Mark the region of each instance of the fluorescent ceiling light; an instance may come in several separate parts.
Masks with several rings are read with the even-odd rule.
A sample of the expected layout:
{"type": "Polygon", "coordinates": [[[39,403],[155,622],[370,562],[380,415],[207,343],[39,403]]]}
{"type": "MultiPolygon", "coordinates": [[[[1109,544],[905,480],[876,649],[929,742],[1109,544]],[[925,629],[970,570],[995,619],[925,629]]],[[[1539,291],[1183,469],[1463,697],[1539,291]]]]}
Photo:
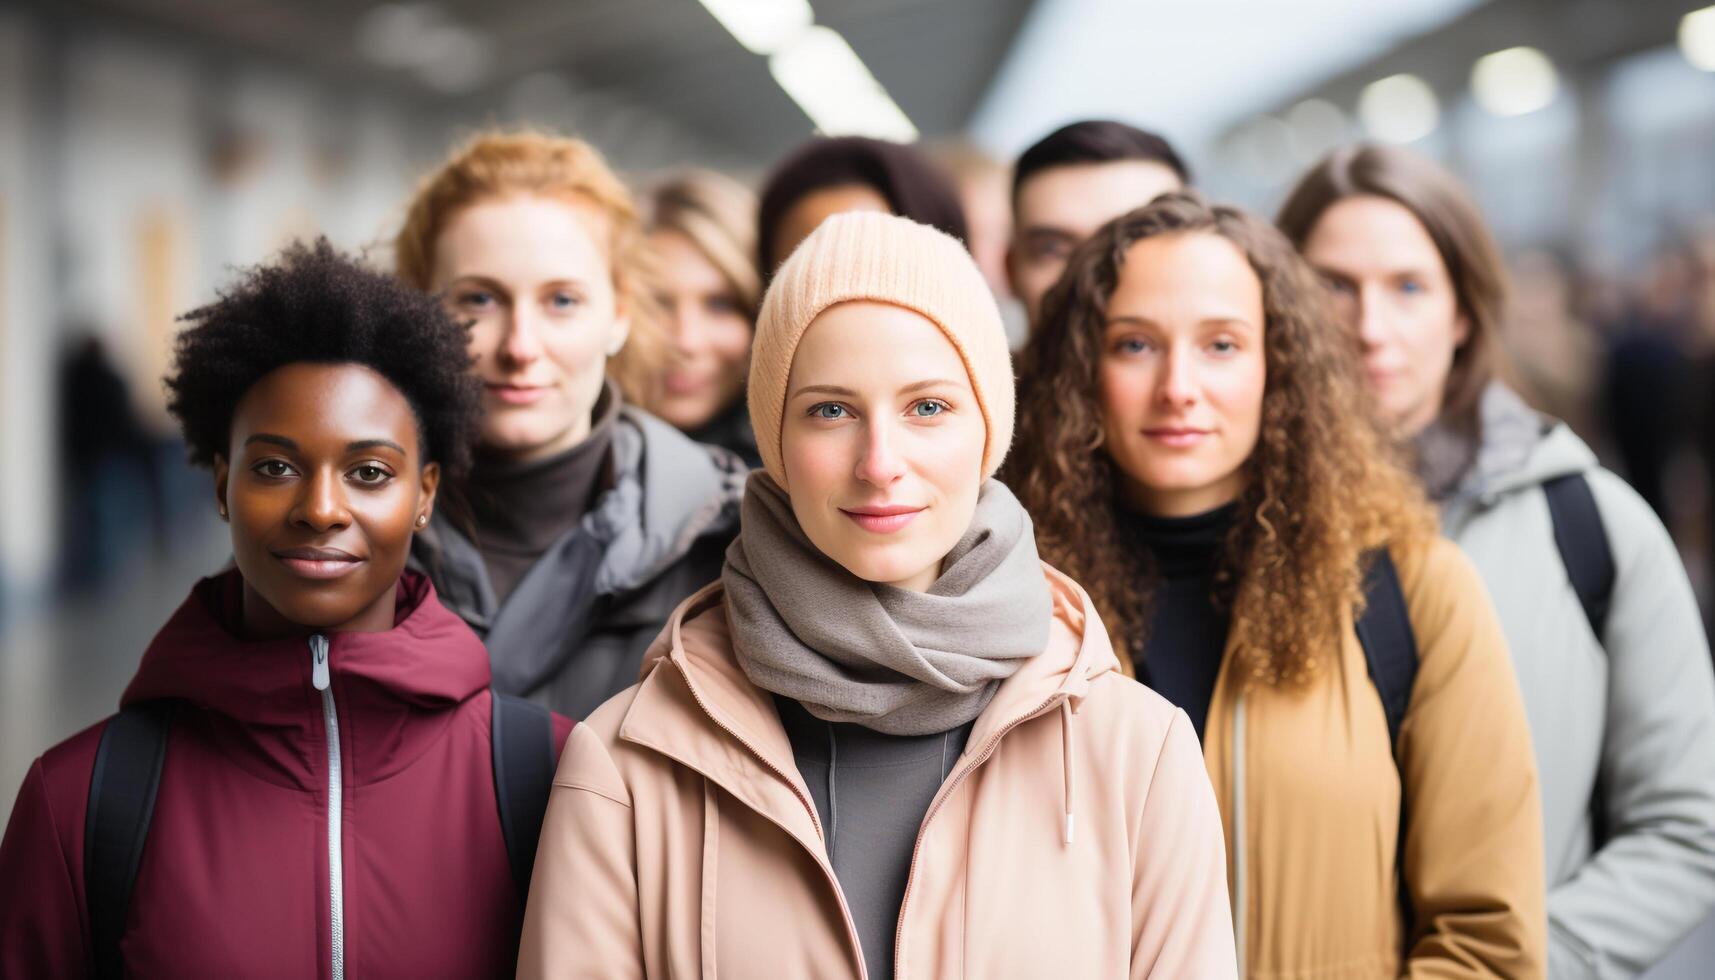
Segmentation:
{"type": "Polygon", "coordinates": [[[826,136],[857,135],[909,143],[918,138],[918,130],[882,87],[843,37],[828,27],[818,26],[807,29],[792,44],[769,57],[769,68],[777,82],[826,136]]]}
{"type": "Polygon", "coordinates": [[[701,0],[706,9],[746,48],[756,54],[767,56],[783,49],[810,28],[813,22],[813,13],[808,0],[701,0]]]}
{"type": "Polygon", "coordinates": [[[1558,85],[1557,74],[1550,60],[1539,50],[1529,47],[1513,47],[1481,57],[1474,65],[1471,81],[1473,95],[1478,104],[1493,115],[1504,117],[1520,116],[1546,107],[1554,100],[1558,85]]]}
{"type": "Polygon", "coordinates": [[[1429,135],[1439,123],[1439,104],[1434,92],[1424,80],[1412,74],[1397,74],[1367,85],[1359,97],[1358,114],[1365,129],[1377,139],[1392,143],[1410,143],[1429,135]]]}
{"type": "Polygon", "coordinates": [[[1688,61],[1695,67],[1704,71],[1715,71],[1715,5],[1686,13],[1680,23],[1678,37],[1681,49],[1688,61]]]}

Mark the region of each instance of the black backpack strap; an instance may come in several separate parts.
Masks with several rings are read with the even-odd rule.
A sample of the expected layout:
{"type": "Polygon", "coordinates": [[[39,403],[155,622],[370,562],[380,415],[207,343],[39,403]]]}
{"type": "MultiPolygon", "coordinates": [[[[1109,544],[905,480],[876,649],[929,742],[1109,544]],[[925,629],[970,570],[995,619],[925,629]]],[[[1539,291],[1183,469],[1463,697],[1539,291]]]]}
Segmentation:
{"type": "Polygon", "coordinates": [[[1391,747],[1397,747],[1400,729],[1408,709],[1418,668],[1419,657],[1405,599],[1396,569],[1387,550],[1380,547],[1367,555],[1364,579],[1365,609],[1355,625],[1358,639],[1363,649],[1370,677],[1380,697],[1388,725],[1391,747]]]}
{"type": "Polygon", "coordinates": [[[84,878],[94,957],[94,976],[104,978],[122,977],[123,967],[120,947],[133,888],[147,838],[163,766],[172,710],[171,702],[146,702],[130,705],[111,718],[102,732],[92,771],[85,825],[84,878]]]}
{"type": "Polygon", "coordinates": [[[1599,643],[1605,642],[1605,630],[1616,572],[1600,512],[1588,481],[1583,473],[1571,473],[1545,482],[1542,486],[1550,512],[1555,541],[1572,586],[1599,643]]]}
{"type": "Polygon", "coordinates": [[[491,714],[493,770],[502,831],[520,903],[527,898],[536,850],[555,771],[555,751],[552,716],[547,708],[517,697],[491,690],[493,705],[491,714]]]}
{"type": "MultiPolygon", "coordinates": [[[[1383,707],[1390,736],[1390,750],[1398,767],[1398,735],[1409,707],[1419,663],[1419,654],[1403,590],[1390,554],[1384,546],[1366,555],[1364,581],[1365,609],[1355,625],[1368,670],[1383,707]]],[[[1403,866],[1409,805],[1402,770],[1400,815],[1396,844],[1396,877],[1399,893],[1397,899],[1408,938],[1412,930],[1414,911],[1403,866]]]]}

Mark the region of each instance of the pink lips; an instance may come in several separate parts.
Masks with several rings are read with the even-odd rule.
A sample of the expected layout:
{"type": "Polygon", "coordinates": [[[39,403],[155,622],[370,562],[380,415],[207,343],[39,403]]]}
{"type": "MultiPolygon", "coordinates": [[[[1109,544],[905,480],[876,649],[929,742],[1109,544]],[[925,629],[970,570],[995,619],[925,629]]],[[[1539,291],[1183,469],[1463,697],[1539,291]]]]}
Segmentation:
{"type": "Polygon", "coordinates": [[[905,527],[926,508],[895,505],[841,509],[843,513],[861,528],[873,533],[886,534],[895,532],[905,527]]]}
{"type": "Polygon", "coordinates": [[[486,383],[486,390],[501,402],[508,405],[531,405],[543,398],[550,389],[545,386],[532,386],[495,383],[486,383]]]}
{"type": "Polygon", "coordinates": [[[1209,431],[1190,427],[1159,427],[1142,430],[1145,436],[1171,448],[1190,448],[1199,444],[1210,435],[1209,431]]]}
{"type": "Polygon", "coordinates": [[[272,552],[285,567],[302,577],[319,580],[335,579],[355,571],[364,561],[346,552],[336,549],[304,548],[292,548],[272,552]]]}

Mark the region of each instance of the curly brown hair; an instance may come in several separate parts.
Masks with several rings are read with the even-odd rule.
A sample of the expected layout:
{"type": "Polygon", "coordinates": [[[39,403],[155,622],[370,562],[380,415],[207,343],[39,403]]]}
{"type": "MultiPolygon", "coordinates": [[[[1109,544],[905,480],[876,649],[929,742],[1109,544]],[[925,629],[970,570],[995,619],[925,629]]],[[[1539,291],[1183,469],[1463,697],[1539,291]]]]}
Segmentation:
{"type": "Polygon", "coordinates": [[[1086,587],[1105,621],[1128,673],[1142,653],[1148,613],[1159,578],[1149,558],[1120,534],[1120,477],[1105,445],[1098,376],[1106,329],[1106,308],[1134,243],[1156,235],[1213,233],[1238,246],[1263,286],[1266,378],[1259,441],[1246,463],[1237,516],[1218,563],[1214,600],[1233,613],[1230,641],[1248,683],[1301,683],[1318,674],[1321,652],[1338,643],[1346,614],[1361,611],[1364,555],[1374,548],[1420,540],[1436,532],[1435,519],[1418,485],[1375,425],[1361,375],[1358,338],[1331,314],[1322,286],[1279,231],[1236,208],[1210,205],[1194,194],[1174,192],[1110,222],[1075,250],[1062,277],[1044,299],[1043,315],[1025,350],[1020,381],[1018,438],[1003,477],[1034,517],[1042,556],[1086,587]]]}

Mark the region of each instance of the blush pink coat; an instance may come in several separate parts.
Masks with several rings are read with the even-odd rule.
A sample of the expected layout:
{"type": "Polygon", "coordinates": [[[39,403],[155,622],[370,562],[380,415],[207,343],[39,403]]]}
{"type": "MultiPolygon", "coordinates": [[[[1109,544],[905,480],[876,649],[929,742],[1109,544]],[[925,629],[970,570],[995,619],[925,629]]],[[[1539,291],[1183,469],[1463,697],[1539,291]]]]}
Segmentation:
{"type": "MultiPolygon", "coordinates": [[[[1087,595],[1076,584],[1044,565],[1054,597],[1055,618],[1048,647],[1007,680],[975,723],[967,747],[924,816],[897,927],[896,978],[1113,977],[1221,978],[1237,976],[1221,820],[1192,726],[1184,714],[1122,673],[1087,595]]],[[[770,696],[750,683],[734,657],[721,587],[716,583],[682,604],[646,658],[642,681],[600,707],[567,741],[549,806],[527,907],[520,977],[681,978],[748,977],[865,978],[858,938],[824,847],[821,825],[770,696]]]]}

